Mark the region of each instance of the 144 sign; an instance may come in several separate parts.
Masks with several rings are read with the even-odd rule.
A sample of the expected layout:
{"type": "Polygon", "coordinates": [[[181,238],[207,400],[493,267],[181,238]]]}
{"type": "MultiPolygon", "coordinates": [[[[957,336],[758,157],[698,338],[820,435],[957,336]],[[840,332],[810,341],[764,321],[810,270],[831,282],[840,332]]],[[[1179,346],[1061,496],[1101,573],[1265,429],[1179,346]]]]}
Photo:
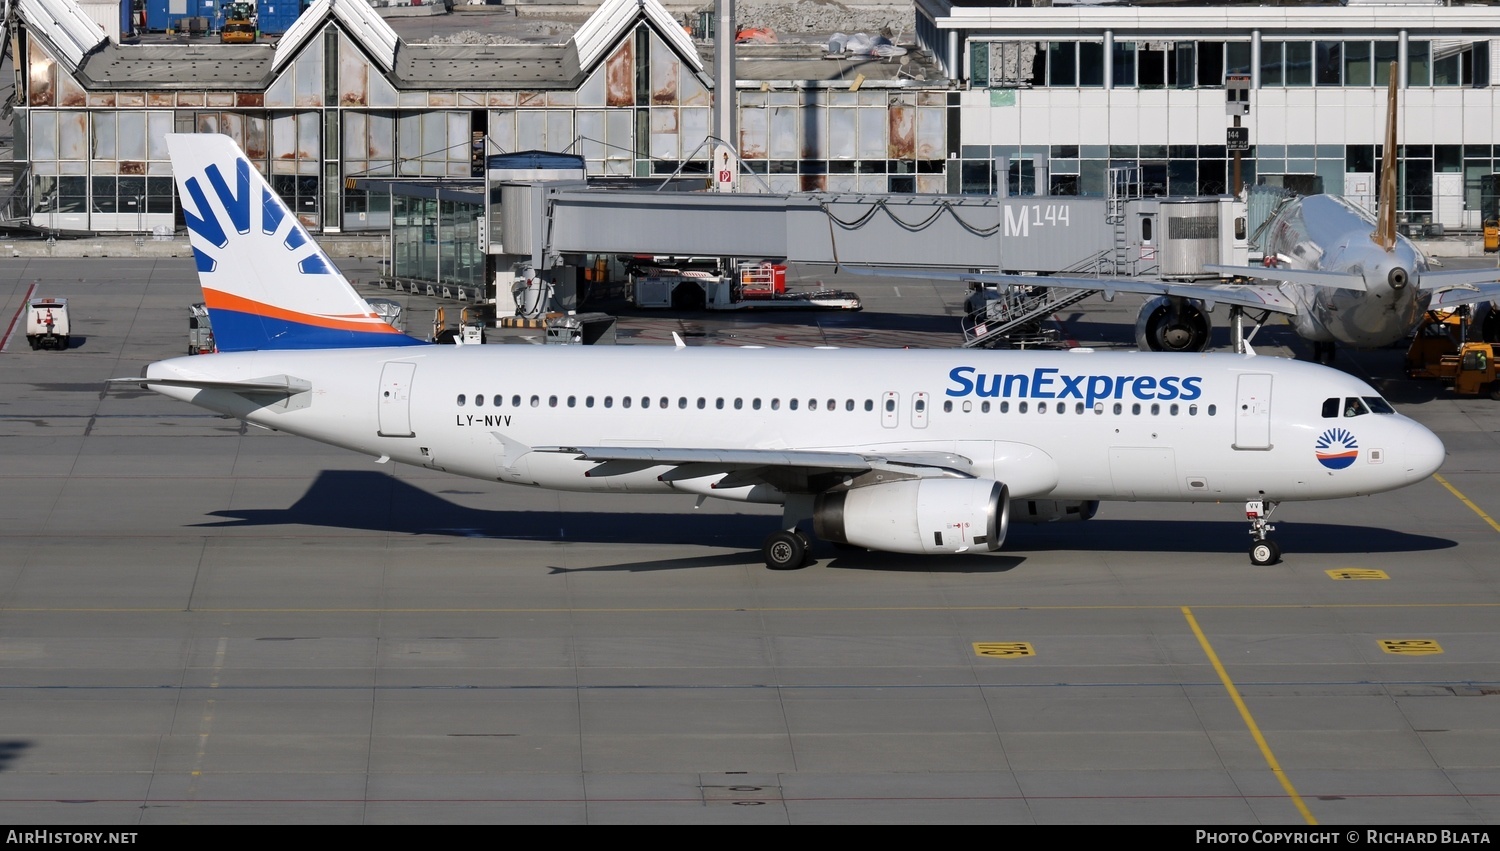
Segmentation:
{"type": "Polygon", "coordinates": [[[1249,127],[1226,127],[1227,139],[1226,146],[1229,151],[1248,151],[1250,147],[1249,142],[1249,127]]]}

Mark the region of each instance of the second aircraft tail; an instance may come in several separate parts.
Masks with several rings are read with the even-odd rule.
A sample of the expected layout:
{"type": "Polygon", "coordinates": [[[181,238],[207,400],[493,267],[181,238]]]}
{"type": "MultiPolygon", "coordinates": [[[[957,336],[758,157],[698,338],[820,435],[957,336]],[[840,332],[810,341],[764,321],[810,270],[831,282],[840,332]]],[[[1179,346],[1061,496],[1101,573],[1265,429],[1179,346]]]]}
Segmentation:
{"type": "Polygon", "coordinates": [[[202,289],[219,351],[241,351],[422,345],[388,325],[358,294],[230,137],[216,134],[169,134],[166,138],[202,289]]]}

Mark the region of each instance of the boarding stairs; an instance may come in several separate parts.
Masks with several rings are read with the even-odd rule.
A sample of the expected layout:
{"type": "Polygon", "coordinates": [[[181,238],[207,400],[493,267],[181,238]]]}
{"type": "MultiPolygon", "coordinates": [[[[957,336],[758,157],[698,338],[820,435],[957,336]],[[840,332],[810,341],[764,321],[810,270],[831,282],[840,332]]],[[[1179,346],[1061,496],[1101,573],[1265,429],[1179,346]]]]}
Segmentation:
{"type": "MultiPolygon", "coordinates": [[[[963,318],[964,348],[1036,348],[1058,345],[1057,329],[1044,327],[1047,318],[1102,290],[1046,287],[1046,276],[1037,276],[1037,284],[1007,285],[985,293],[983,302],[963,318]]],[[[1113,249],[1107,249],[1061,272],[1068,275],[1104,276],[1110,273],[1109,264],[1113,249]]]]}

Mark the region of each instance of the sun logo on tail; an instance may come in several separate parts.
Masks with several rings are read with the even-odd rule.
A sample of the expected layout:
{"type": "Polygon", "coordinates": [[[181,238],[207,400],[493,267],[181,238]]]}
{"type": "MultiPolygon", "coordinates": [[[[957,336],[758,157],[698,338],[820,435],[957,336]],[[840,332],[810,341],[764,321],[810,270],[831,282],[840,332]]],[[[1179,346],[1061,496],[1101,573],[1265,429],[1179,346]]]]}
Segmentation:
{"type": "MultiPolygon", "coordinates": [[[[331,274],[334,268],[301,226],[268,187],[261,185],[260,211],[260,234],[274,237],[279,233],[281,246],[292,253],[296,268],[303,274],[331,274]]],[[[234,166],[234,186],[225,179],[217,163],[209,165],[202,174],[223,208],[229,225],[236,234],[246,235],[251,232],[252,193],[249,161],[237,157],[234,166]]],[[[183,184],[195,210],[183,209],[184,219],[191,232],[218,250],[226,248],[231,237],[216,211],[210,204],[202,182],[196,175],[185,180],[183,184]]],[[[193,251],[198,271],[204,273],[217,272],[219,262],[217,258],[193,245],[193,251]]]]}
{"type": "Polygon", "coordinates": [[[1317,438],[1315,449],[1317,459],[1324,466],[1330,469],[1345,469],[1354,463],[1359,453],[1357,440],[1351,432],[1343,428],[1331,428],[1326,430],[1317,438]]]}

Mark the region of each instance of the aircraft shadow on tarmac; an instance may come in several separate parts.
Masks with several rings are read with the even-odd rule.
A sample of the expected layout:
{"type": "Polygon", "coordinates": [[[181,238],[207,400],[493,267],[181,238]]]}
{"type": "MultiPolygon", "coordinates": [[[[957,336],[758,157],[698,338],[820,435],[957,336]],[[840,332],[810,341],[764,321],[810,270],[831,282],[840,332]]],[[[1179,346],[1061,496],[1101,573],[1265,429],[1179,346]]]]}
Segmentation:
{"type": "MultiPolygon", "coordinates": [[[[620,544],[676,544],[735,548],[746,552],[593,568],[583,570],[641,570],[758,563],[761,542],[775,523],[774,516],[671,512],[493,511],[461,506],[386,473],[361,471],[322,471],[301,498],[287,508],[221,510],[209,513],[223,520],[198,525],[219,528],[302,526],[366,530],[399,534],[620,544]]],[[[1025,554],[1053,551],[1232,554],[1248,545],[1248,526],[1242,522],[1192,519],[1192,507],[1186,507],[1183,521],[1094,519],[1085,523],[1044,525],[1012,524],[1005,549],[995,554],[927,557],[873,552],[849,552],[815,541],[814,554],[828,566],[873,570],[907,570],[955,572],[992,572],[1008,570],[1023,562],[1025,554]]],[[[1287,553],[1417,552],[1455,547],[1450,540],[1387,529],[1320,523],[1297,523],[1280,516],[1275,537],[1287,553]]]]}

